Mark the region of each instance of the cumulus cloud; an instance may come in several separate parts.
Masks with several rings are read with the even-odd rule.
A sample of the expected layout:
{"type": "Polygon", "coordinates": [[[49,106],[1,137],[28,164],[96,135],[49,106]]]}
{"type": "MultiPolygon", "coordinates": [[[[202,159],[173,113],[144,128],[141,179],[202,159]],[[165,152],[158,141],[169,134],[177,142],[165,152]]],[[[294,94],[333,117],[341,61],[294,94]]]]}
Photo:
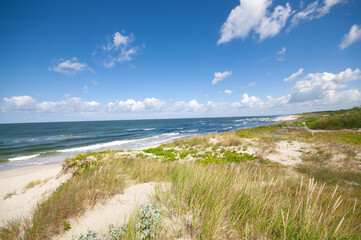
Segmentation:
{"type": "Polygon", "coordinates": [[[243,40],[248,37],[249,33],[253,31],[254,33],[259,35],[259,40],[261,41],[267,38],[276,36],[284,26],[291,13],[291,8],[288,3],[284,6],[279,5],[274,8],[273,12],[270,13],[267,9],[272,5],[272,0],[240,0],[240,5],[236,6],[229,15],[226,21],[221,28],[221,36],[217,45],[231,41],[232,39],[239,38],[243,40]]]}
{"type": "Polygon", "coordinates": [[[48,68],[49,71],[52,71],[61,73],[67,75],[74,75],[78,73],[86,70],[93,71],[85,62],[81,63],[76,57],[74,57],[69,60],[60,59],[56,60],[56,64],[55,64],[48,68]]]}
{"type": "Polygon", "coordinates": [[[204,105],[199,103],[194,99],[188,102],[183,101],[179,101],[175,102],[171,108],[172,111],[179,112],[201,112],[205,111],[204,105]]]}
{"type": "Polygon", "coordinates": [[[306,22],[310,21],[314,19],[320,18],[324,16],[329,13],[331,8],[335,5],[344,2],[344,0],[325,0],[321,2],[317,0],[307,5],[307,7],[301,11],[300,11],[293,16],[291,22],[291,27],[293,27],[297,25],[301,22],[306,22]]]}
{"type": "Polygon", "coordinates": [[[224,90],[224,93],[226,94],[230,94],[234,91],[230,90],[226,89],[228,90],[224,90]]]}
{"type": "Polygon", "coordinates": [[[6,98],[8,97],[3,98],[5,104],[2,109],[3,112],[6,112],[10,110],[29,111],[31,111],[35,109],[36,107],[36,100],[29,96],[12,96],[14,97],[6,98]]]}
{"type": "Polygon", "coordinates": [[[319,73],[311,73],[301,80],[297,81],[295,85],[291,88],[292,96],[290,100],[292,102],[302,102],[314,100],[319,99],[323,99],[332,92],[333,92],[335,96],[337,89],[341,89],[347,87],[346,83],[350,81],[361,80],[361,71],[358,69],[353,70],[349,68],[337,74],[327,72],[319,73]]]}
{"type": "Polygon", "coordinates": [[[297,72],[294,73],[290,76],[284,79],[285,82],[289,82],[293,81],[298,78],[298,76],[302,74],[304,69],[303,68],[299,68],[297,72]]]}
{"type": "Polygon", "coordinates": [[[133,99],[129,99],[124,101],[119,101],[111,102],[106,105],[106,110],[109,112],[130,112],[151,111],[156,111],[161,109],[165,104],[165,102],[155,98],[146,98],[142,101],[137,101],[133,99]]]}
{"type": "Polygon", "coordinates": [[[72,113],[89,112],[98,111],[99,109],[100,103],[93,101],[84,101],[77,97],[71,98],[66,98],[65,100],[57,101],[49,101],[37,102],[33,97],[29,96],[14,96],[10,98],[4,98],[5,105],[1,108],[3,112],[23,111],[24,112],[74,112],[72,113]]]}
{"type": "MultiPolygon", "coordinates": [[[[215,116],[261,114],[270,114],[294,112],[323,110],[352,107],[360,104],[361,100],[361,91],[357,88],[351,88],[347,85],[353,81],[361,81],[361,70],[348,68],[337,73],[324,72],[318,73],[310,73],[301,78],[304,69],[300,69],[289,77],[284,81],[295,81],[294,85],[288,90],[289,94],[282,96],[270,96],[264,97],[251,95],[244,92],[239,101],[231,102],[219,102],[209,101],[202,103],[194,99],[187,101],[166,102],[153,97],[142,100],[126,99],[128,100],[118,100],[105,104],[101,104],[95,101],[85,101],[80,98],[67,96],[63,100],[57,101],[44,101],[40,102],[30,96],[16,96],[3,98],[3,103],[0,109],[2,112],[35,113],[43,113],[47,112],[61,114],[67,113],[76,114],[99,114],[99,117],[119,115],[117,116],[145,116],[149,117],[156,116],[215,116]]],[[[226,89],[224,93],[233,92],[226,89]]]]}
{"type": "Polygon", "coordinates": [[[232,71],[225,71],[223,72],[215,72],[214,77],[213,81],[212,79],[212,84],[216,84],[221,81],[225,79],[227,77],[231,75],[232,75],[232,71]]]}
{"type": "Polygon", "coordinates": [[[350,28],[350,31],[346,34],[344,36],[339,46],[340,49],[342,50],[355,43],[361,41],[361,25],[359,26],[355,24],[350,28]]]}
{"type": "MultiPolygon", "coordinates": [[[[108,68],[114,67],[117,62],[121,63],[124,62],[128,62],[132,60],[135,55],[137,55],[142,48],[145,48],[145,45],[139,46],[134,45],[135,38],[133,34],[131,34],[128,36],[119,32],[113,33],[112,41],[109,41],[106,45],[102,45],[101,48],[103,51],[103,53],[100,53],[102,60],[103,65],[108,68]]],[[[95,55],[98,53],[96,51],[95,55]]]]}

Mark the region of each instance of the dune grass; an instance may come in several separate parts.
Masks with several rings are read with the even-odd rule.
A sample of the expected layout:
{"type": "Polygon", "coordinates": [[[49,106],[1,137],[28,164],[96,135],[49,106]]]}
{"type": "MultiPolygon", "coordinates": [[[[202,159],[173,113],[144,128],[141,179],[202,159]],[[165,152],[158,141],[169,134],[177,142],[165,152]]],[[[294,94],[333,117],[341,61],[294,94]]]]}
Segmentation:
{"type": "MultiPolygon", "coordinates": [[[[160,203],[172,208],[172,212],[180,215],[185,214],[191,214],[193,218],[191,226],[183,229],[183,234],[191,236],[196,239],[264,239],[328,239],[353,238],[358,239],[360,235],[360,210],[354,206],[359,207],[359,203],[353,199],[342,199],[335,189],[318,184],[312,179],[298,179],[290,178],[280,171],[276,179],[273,172],[258,166],[241,164],[234,166],[211,164],[207,165],[191,164],[171,164],[148,160],[146,162],[128,158],[119,160],[122,164],[125,171],[130,173],[134,179],[141,181],[172,181],[171,195],[160,192],[157,197],[160,203]]],[[[159,233],[158,239],[167,238],[159,233]]]]}
{"type": "MultiPolygon", "coordinates": [[[[159,204],[173,215],[181,217],[185,215],[192,217],[189,224],[182,223],[178,232],[169,232],[166,226],[158,228],[154,239],[167,239],[171,236],[184,237],[189,236],[193,239],[359,239],[361,235],[360,226],[361,222],[361,204],[354,198],[343,198],[335,186],[320,184],[310,178],[305,178],[288,174],[283,168],[271,168],[267,165],[260,165],[255,161],[239,162],[234,165],[213,163],[207,164],[167,162],[149,158],[138,158],[126,156],[111,156],[99,167],[90,167],[73,175],[67,182],[62,185],[46,200],[37,206],[32,216],[23,227],[22,239],[49,239],[53,236],[64,231],[64,221],[82,213],[86,207],[122,191],[125,185],[125,179],[129,176],[136,182],[171,182],[171,187],[169,191],[158,191],[155,197],[159,204]]],[[[0,238],[8,239],[22,232],[16,222],[12,222],[8,227],[0,230],[0,238]]],[[[138,234],[136,225],[130,225],[125,230],[124,239],[133,239],[138,234]]]]}
{"type": "Polygon", "coordinates": [[[13,239],[14,232],[22,233],[21,239],[50,239],[52,236],[60,233],[71,226],[65,226],[66,220],[79,215],[89,206],[93,205],[97,202],[107,198],[122,191],[126,185],[126,180],[116,162],[110,161],[101,165],[83,165],[83,171],[78,170],[82,164],[74,165],[77,166],[71,178],[56,189],[49,198],[37,205],[30,219],[26,219],[22,225],[15,225],[15,222],[9,222],[7,227],[0,229],[0,239],[13,239]]]}
{"type": "MultiPolygon", "coordinates": [[[[163,219],[145,239],[173,239],[180,238],[203,239],[361,239],[361,232],[360,173],[355,156],[361,144],[360,133],[352,131],[325,132],[312,134],[303,128],[303,121],[315,118],[318,114],[303,115],[301,119],[293,122],[285,122],[227,133],[208,135],[179,140],[139,152],[116,155],[114,151],[106,151],[80,155],[71,159],[66,159],[63,166],[64,172],[72,173],[70,179],[55,190],[50,197],[38,205],[29,219],[9,221],[6,227],[0,229],[0,239],[48,239],[70,228],[69,219],[82,214],[86,208],[121,192],[128,182],[170,182],[169,188],[157,191],[153,199],[161,209],[163,219]],[[309,142],[310,149],[306,149],[301,164],[294,167],[286,167],[263,158],[262,151],[269,151],[276,147],[278,141],[295,141],[309,142]],[[332,157],[335,153],[344,154],[346,159],[333,163],[332,157]],[[254,154],[242,153],[251,147],[255,148],[255,143],[261,153],[254,154]]],[[[128,223],[121,227],[111,228],[110,233],[121,234],[121,239],[141,239],[142,233],[139,223],[145,218],[148,225],[148,218],[138,212],[133,214],[128,223]]],[[[348,111],[327,114],[338,119],[348,111]]]]}

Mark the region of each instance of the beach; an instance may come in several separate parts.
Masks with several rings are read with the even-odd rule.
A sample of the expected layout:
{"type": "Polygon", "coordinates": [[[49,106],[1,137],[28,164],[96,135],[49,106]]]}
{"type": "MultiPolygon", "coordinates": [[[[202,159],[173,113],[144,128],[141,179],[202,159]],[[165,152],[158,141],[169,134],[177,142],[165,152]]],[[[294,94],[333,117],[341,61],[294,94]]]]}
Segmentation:
{"type": "MultiPolygon", "coordinates": [[[[131,149],[138,151],[148,148],[155,147],[162,143],[186,137],[190,137],[196,133],[207,133],[207,131],[201,131],[202,127],[212,126],[212,121],[204,119],[199,119],[189,122],[195,126],[192,126],[188,123],[181,125],[178,123],[173,128],[178,132],[162,133],[166,135],[159,137],[158,135],[145,137],[146,142],[142,145],[143,137],[138,140],[129,140],[117,141],[109,143],[104,143],[99,147],[79,147],[74,151],[59,150],[65,152],[70,153],[70,155],[57,155],[55,159],[63,156],[64,158],[58,163],[50,163],[34,162],[38,165],[29,166],[25,164],[24,167],[18,166],[14,169],[0,171],[0,196],[4,196],[0,200],[0,224],[4,224],[5,220],[26,216],[29,214],[39,201],[48,197],[50,193],[54,190],[70,176],[67,175],[61,176],[61,162],[67,157],[73,157],[77,154],[87,152],[91,150],[105,150],[109,148],[118,149],[119,144],[124,149],[131,149]],[[30,182],[41,182],[32,188],[27,190],[23,190],[30,182]],[[4,199],[8,193],[11,197],[4,199]],[[181,135],[180,131],[184,133],[181,135]]],[[[260,117],[236,118],[226,119],[219,123],[219,130],[225,129],[229,131],[241,126],[254,125],[260,125],[277,121],[285,121],[295,119],[295,116],[282,116],[272,118],[260,117]]],[[[153,125],[144,127],[144,124],[140,131],[143,133],[148,134],[156,129],[153,125]]],[[[73,138],[75,133],[65,135],[65,138],[73,138]]],[[[15,162],[26,162],[26,160],[33,162],[31,158],[27,159],[25,157],[24,161],[18,160],[15,162]]],[[[133,125],[130,130],[135,131],[133,125]]],[[[217,130],[213,126],[212,131],[217,130]]],[[[30,136],[31,140],[35,136],[30,136]]]]}
{"type": "MultiPolygon", "coordinates": [[[[289,191],[286,186],[290,184],[295,188],[300,180],[301,186],[293,201],[298,201],[299,195],[304,197],[311,191],[315,191],[317,183],[299,173],[300,165],[304,168],[313,166],[309,159],[319,155],[324,151],[331,152],[328,164],[336,169],[343,169],[339,166],[352,166],[352,171],[359,168],[356,163],[361,157],[361,148],[339,142],[340,147],[336,149],[335,143],[331,144],[329,139],[315,139],[328,134],[337,134],[326,131],[311,133],[309,129],[296,121],[299,117],[298,115],[276,117],[270,124],[262,124],[258,127],[192,136],[165,142],[141,147],[137,145],[127,151],[111,150],[82,154],[63,163],[49,164],[45,164],[0,171],[0,227],[8,227],[8,221],[13,222],[17,219],[30,219],[34,211],[44,211],[38,204],[48,199],[53,192],[59,191],[58,187],[62,184],[76,192],[82,189],[96,187],[89,192],[95,191],[95,196],[99,193],[98,200],[91,204],[87,202],[72,215],[61,220],[53,232],[46,233],[49,239],[70,239],[91,230],[98,235],[107,234],[109,226],[126,226],[130,229],[136,220],[140,206],[151,206],[157,200],[164,218],[161,239],[166,236],[181,236],[181,239],[194,239],[187,230],[192,221],[196,221],[193,213],[169,209],[173,203],[172,187],[176,186],[178,181],[185,181],[186,186],[196,189],[199,183],[208,190],[204,192],[208,197],[198,197],[200,202],[214,197],[221,201],[227,201],[212,194],[215,189],[223,194],[244,185],[244,190],[251,194],[274,190],[268,194],[273,205],[272,210],[279,213],[283,211],[277,201],[289,202],[288,196],[280,200],[277,191],[289,191]],[[118,178],[121,184],[117,188],[103,189],[97,185],[114,183],[114,178],[118,178]],[[185,175],[174,182],[165,175],[175,172],[185,175]],[[92,174],[84,179],[80,176],[89,169],[96,174],[99,168],[102,175],[92,174]],[[226,188],[228,176],[225,171],[234,177],[233,187],[226,188]],[[214,176],[217,181],[208,186],[204,185],[214,176]],[[351,150],[355,160],[350,162],[348,155],[351,150]],[[196,185],[198,175],[204,179],[196,185]],[[82,181],[78,187],[76,181],[82,181]],[[187,176],[189,171],[196,171],[187,176]],[[306,185],[302,181],[309,181],[306,185]],[[253,183],[248,186],[248,181],[253,183]]],[[[308,197],[324,199],[322,201],[337,201],[326,206],[341,204],[338,199],[321,193],[308,197]]],[[[351,197],[343,203],[356,206],[360,204],[351,197]]],[[[342,186],[339,190],[333,190],[333,184],[326,186],[329,192],[344,191],[342,186]]],[[[360,183],[347,180],[350,187],[360,183]]],[[[325,224],[334,224],[329,218],[325,218],[325,224]]],[[[346,130],[341,132],[353,135],[353,131],[346,130]]],[[[327,214],[334,209],[322,209],[327,214]]],[[[213,234],[204,228],[202,233],[213,234]]],[[[315,205],[313,211],[320,211],[315,207],[326,207],[315,205]]],[[[238,124],[238,119],[231,120],[238,124]]],[[[228,193],[231,199],[233,192],[228,193]]],[[[59,211],[58,216],[65,213],[59,211]]],[[[265,214],[264,219],[270,218],[265,214]]]]}

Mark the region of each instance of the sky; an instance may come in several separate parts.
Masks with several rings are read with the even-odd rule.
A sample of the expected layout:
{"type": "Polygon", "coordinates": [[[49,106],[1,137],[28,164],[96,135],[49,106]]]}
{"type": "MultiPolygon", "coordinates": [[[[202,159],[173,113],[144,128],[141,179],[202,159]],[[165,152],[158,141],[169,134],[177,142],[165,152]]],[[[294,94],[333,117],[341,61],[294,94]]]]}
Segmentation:
{"type": "Polygon", "coordinates": [[[87,1],[83,0],[63,1],[6,1],[0,1],[0,123],[105,120],[245,116],[279,115],[346,108],[361,106],[361,0],[297,0],[293,1],[271,0],[194,0],[172,1],[159,0],[87,1]]]}

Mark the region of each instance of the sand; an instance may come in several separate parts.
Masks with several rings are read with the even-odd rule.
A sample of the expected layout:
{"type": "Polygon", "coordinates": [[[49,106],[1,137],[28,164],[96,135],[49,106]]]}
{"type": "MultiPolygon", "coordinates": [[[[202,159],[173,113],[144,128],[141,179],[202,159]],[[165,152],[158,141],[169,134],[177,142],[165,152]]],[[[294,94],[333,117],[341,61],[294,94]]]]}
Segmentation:
{"type": "Polygon", "coordinates": [[[70,220],[71,229],[64,234],[53,239],[62,240],[67,240],[81,233],[86,233],[88,229],[102,233],[107,232],[109,225],[121,226],[127,222],[131,214],[142,204],[149,201],[149,197],[153,194],[156,183],[151,182],[149,183],[135,184],[125,189],[124,193],[116,195],[110,199],[105,203],[98,203],[93,208],[89,209],[81,216],[77,219],[70,220]]]}
{"type": "Polygon", "coordinates": [[[53,191],[63,182],[66,181],[69,175],[63,175],[57,178],[57,174],[61,171],[61,164],[49,164],[45,165],[42,165],[27,167],[4,171],[0,171],[0,226],[3,226],[7,220],[28,216],[39,201],[46,198],[53,191]],[[29,182],[38,180],[45,181],[25,191],[24,188],[29,182]],[[5,196],[10,193],[16,193],[9,198],[4,199],[5,196]]]}
{"type": "Polygon", "coordinates": [[[299,117],[296,115],[289,115],[287,116],[281,116],[276,118],[275,120],[278,121],[290,121],[295,120],[299,117]]]}

